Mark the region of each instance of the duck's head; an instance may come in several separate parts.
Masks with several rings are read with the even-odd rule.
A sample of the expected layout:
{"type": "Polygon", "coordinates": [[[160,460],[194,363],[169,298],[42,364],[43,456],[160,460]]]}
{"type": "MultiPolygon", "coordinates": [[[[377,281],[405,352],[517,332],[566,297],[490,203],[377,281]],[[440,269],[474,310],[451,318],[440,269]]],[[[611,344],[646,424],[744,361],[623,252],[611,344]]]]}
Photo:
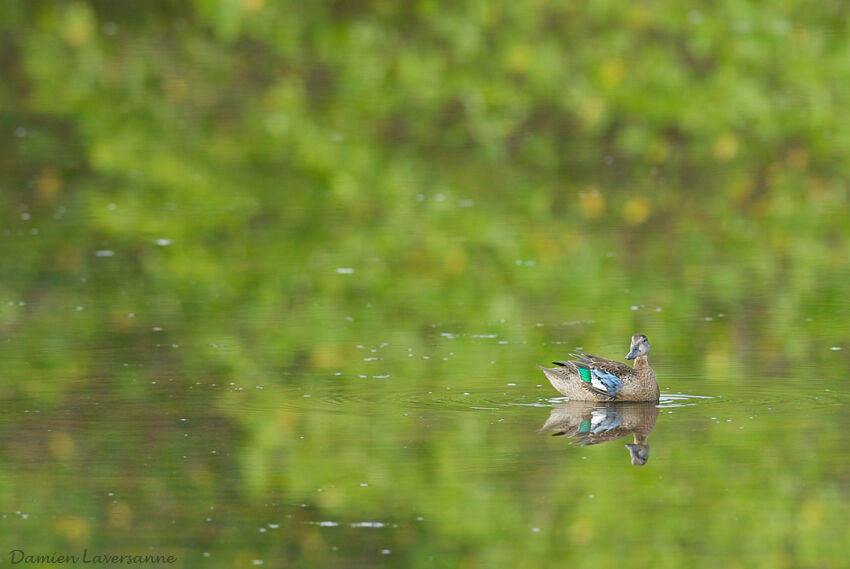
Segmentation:
{"type": "Polygon", "coordinates": [[[649,453],[650,449],[648,444],[625,444],[629,451],[631,464],[635,466],[642,466],[646,464],[649,458],[649,453]]]}
{"type": "Polygon", "coordinates": [[[627,360],[632,360],[642,356],[646,357],[651,349],[647,337],[642,334],[634,334],[631,339],[631,344],[629,353],[625,356],[627,360]]]}

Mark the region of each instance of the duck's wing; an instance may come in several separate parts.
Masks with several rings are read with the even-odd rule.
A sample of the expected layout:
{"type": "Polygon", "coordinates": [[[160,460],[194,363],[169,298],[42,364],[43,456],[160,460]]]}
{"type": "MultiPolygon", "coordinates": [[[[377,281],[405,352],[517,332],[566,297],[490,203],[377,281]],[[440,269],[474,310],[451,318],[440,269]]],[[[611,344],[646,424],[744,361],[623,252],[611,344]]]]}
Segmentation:
{"type": "Polygon", "coordinates": [[[623,363],[617,361],[604,358],[590,354],[578,353],[580,354],[571,353],[570,356],[590,368],[594,368],[609,374],[622,377],[633,372],[631,367],[623,363]]]}
{"type": "Polygon", "coordinates": [[[588,354],[570,354],[576,361],[556,362],[556,364],[572,368],[578,372],[584,387],[593,393],[611,400],[615,399],[620,395],[623,384],[623,376],[632,372],[631,368],[624,364],[588,354]]]}
{"type": "MultiPolygon", "coordinates": [[[[551,362],[557,365],[567,369],[572,377],[579,381],[579,384],[585,389],[596,396],[612,400],[618,398],[624,382],[617,376],[598,367],[579,361],[562,361],[560,362],[551,362]]],[[[627,365],[625,369],[631,369],[627,365]]]]}

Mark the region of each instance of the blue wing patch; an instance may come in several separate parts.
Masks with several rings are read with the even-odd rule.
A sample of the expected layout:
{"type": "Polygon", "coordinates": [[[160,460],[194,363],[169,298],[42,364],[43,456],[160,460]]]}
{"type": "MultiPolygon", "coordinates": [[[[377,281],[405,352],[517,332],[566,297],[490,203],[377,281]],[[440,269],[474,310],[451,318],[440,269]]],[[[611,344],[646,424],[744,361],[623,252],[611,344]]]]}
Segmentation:
{"type": "Polygon", "coordinates": [[[618,396],[623,385],[621,379],[610,373],[594,368],[590,370],[591,380],[591,385],[598,390],[606,392],[611,396],[618,396]]]}

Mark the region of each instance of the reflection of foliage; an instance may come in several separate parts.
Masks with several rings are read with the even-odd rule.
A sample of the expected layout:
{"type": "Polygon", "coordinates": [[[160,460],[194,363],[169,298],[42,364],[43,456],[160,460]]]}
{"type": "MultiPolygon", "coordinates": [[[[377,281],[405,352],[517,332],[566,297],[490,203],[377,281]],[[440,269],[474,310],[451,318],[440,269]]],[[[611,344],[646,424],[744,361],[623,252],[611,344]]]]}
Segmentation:
{"type": "MultiPolygon", "coordinates": [[[[608,305],[628,278],[639,303],[731,312],[750,302],[754,282],[789,314],[808,311],[841,294],[841,283],[822,274],[849,258],[843,206],[846,195],[845,91],[834,87],[848,70],[829,8],[786,5],[769,14],[745,5],[713,13],[670,1],[658,7],[601,8],[554,2],[534,8],[506,3],[431,7],[426,3],[364,3],[160,2],[142,8],[104,2],[7,2],[8,77],[0,96],[18,112],[6,116],[5,169],[17,176],[3,193],[6,215],[18,236],[39,228],[39,236],[3,244],[31,254],[15,256],[21,281],[6,292],[12,299],[31,295],[33,281],[85,274],[112,284],[129,270],[143,278],[120,282],[154,301],[155,316],[190,319],[239,304],[247,315],[286,314],[287,321],[310,322],[336,312],[393,325],[399,316],[414,322],[463,310],[487,321],[515,317],[545,299],[569,318],[590,316],[576,307],[608,305]],[[662,291],[640,285],[661,270],[666,280],[662,291]],[[116,251],[114,262],[91,258],[99,248],[116,251]],[[582,278],[564,278],[565,269],[580,264],[582,278]],[[336,274],[339,267],[356,268],[355,279],[336,274]],[[101,274],[109,262],[119,271],[111,277],[101,274]],[[156,239],[169,239],[173,247],[156,247],[156,239]]],[[[278,347],[306,338],[314,361],[340,351],[338,328],[304,325],[261,334],[278,347]]],[[[118,310],[142,311],[125,301],[118,310]]]]}
{"type": "MultiPolygon", "coordinates": [[[[292,388],[322,386],[332,372],[342,396],[359,388],[347,373],[365,368],[362,353],[387,342],[384,366],[413,393],[460,376],[480,377],[482,345],[457,350],[446,336],[489,332],[510,343],[512,363],[497,357],[492,373],[518,375],[555,355],[542,343],[565,338],[615,354],[622,339],[641,328],[681,377],[703,368],[733,386],[737,361],[757,374],[786,374],[802,362],[830,378],[842,373],[846,362],[824,348],[848,341],[845,289],[850,252],[846,211],[850,122],[846,84],[850,73],[841,6],[790,1],[766,11],[759,3],[735,2],[699,11],[677,0],[623,5],[595,2],[273,2],[266,0],[125,3],[9,0],[0,9],[0,173],[0,257],[0,355],[9,400],[59,407],[80,394],[56,382],[108,377],[112,398],[160,402],[133,382],[168,377],[184,388],[206,375],[265,385],[265,401],[286,402],[292,388]],[[409,358],[406,348],[450,355],[452,360],[409,358]],[[561,322],[591,320],[591,326],[561,326],[561,322]]],[[[246,415],[214,391],[205,400],[250,435],[244,459],[251,488],[303,493],[315,490],[310,471],[328,477],[334,468],[319,449],[334,448],[339,421],[313,425],[320,447],[290,448],[298,417],[246,415]],[[273,481],[275,470],[295,469],[290,479],[273,481]],[[295,457],[271,468],[275,456],[295,457]]],[[[459,474],[438,478],[433,516],[474,499],[484,520],[505,519],[499,484],[485,485],[471,499],[459,474]]],[[[474,453],[476,446],[447,430],[434,437],[432,452],[448,461],[455,446],[474,453]]],[[[427,480],[404,483],[386,500],[403,505],[427,480]]],[[[389,438],[405,435],[397,420],[375,418],[389,438]]],[[[358,469],[359,445],[341,460],[349,473],[358,469]]],[[[572,538],[596,545],[605,538],[569,528],[572,538]]],[[[806,520],[831,520],[807,500],[806,520]]],[[[354,498],[347,495],[324,505],[332,513],[354,498]]],[[[393,457],[378,457],[392,477],[393,457]]],[[[507,437],[503,451],[514,452],[517,442],[507,437]]],[[[508,513],[521,519],[525,504],[508,513]]]]}

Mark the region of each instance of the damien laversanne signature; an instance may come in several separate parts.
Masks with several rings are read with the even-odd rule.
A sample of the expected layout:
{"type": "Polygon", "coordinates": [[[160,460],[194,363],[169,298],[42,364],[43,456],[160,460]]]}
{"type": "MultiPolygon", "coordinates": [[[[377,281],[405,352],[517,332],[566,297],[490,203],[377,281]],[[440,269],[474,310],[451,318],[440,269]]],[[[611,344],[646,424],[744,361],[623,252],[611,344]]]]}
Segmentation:
{"type": "Polygon", "coordinates": [[[120,554],[90,553],[86,547],[81,554],[56,553],[44,554],[30,554],[21,549],[14,549],[9,551],[10,565],[25,564],[46,564],[81,563],[105,565],[117,565],[124,564],[128,565],[141,564],[174,564],[177,560],[177,556],[169,554],[120,554]]]}

